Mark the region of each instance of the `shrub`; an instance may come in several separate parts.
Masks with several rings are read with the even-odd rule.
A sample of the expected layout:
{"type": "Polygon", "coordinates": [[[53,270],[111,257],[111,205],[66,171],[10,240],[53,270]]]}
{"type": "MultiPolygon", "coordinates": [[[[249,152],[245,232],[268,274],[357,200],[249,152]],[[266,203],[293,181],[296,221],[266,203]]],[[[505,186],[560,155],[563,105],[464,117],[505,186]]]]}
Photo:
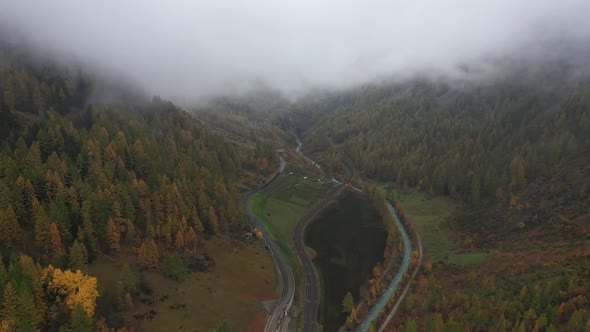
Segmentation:
{"type": "Polygon", "coordinates": [[[165,257],[164,262],[164,267],[163,271],[164,275],[174,280],[178,281],[182,281],[187,277],[188,271],[186,264],[181,256],[177,254],[172,254],[165,257]]]}

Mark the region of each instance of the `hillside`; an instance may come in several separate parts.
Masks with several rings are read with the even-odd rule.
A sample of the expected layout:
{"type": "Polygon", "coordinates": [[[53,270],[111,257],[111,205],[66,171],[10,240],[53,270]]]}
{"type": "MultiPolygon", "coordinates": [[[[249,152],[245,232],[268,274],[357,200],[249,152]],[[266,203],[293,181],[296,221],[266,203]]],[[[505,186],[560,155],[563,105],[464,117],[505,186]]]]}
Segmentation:
{"type": "MultiPolygon", "coordinates": [[[[544,70],[529,71],[524,67],[510,74],[478,83],[423,80],[393,84],[372,85],[302,101],[291,116],[291,123],[304,133],[308,150],[315,153],[327,167],[343,153],[349,157],[365,180],[387,183],[401,194],[391,193],[390,199],[403,201],[414,191],[424,192],[424,199],[414,202],[406,212],[411,218],[428,209],[429,200],[438,196],[450,197],[457,206],[443,223],[456,250],[452,260],[427,260],[401,310],[401,317],[396,318],[389,328],[403,331],[424,330],[583,330],[589,310],[586,294],[590,291],[589,277],[590,237],[589,211],[590,161],[590,79],[577,77],[573,80],[554,66],[544,70]]],[[[432,257],[433,248],[427,240],[425,251],[432,257]]]]}
{"type": "Polygon", "coordinates": [[[142,292],[149,291],[145,282],[137,279],[145,271],[158,271],[174,279],[185,279],[190,257],[201,255],[207,238],[221,234],[227,243],[240,236],[247,225],[239,206],[236,179],[240,170],[240,153],[220,135],[213,133],[173,104],[157,98],[149,101],[139,97],[121,98],[117,101],[88,103],[93,92],[93,79],[80,72],[71,76],[70,70],[49,63],[29,62],[9,52],[3,52],[0,67],[0,240],[2,260],[0,267],[0,292],[3,296],[0,323],[9,330],[48,331],[67,330],[82,331],[134,325],[120,316],[137,304],[142,292]],[[100,285],[104,274],[92,267],[95,263],[113,259],[123,262],[122,281],[107,294],[97,287],[97,279],[86,271],[95,271],[100,285]]]}
{"type": "MultiPolygon", "coordinates": [[[[352,94],[353,100],[331,112],[317,114],[319,124],[308,130],[306,135],[310,150],[337,148],[346,152],[365,177],[383,181],[394,181],[401,187],[422,189],[432,194],[447,195],[462,200],[475,208],[503,201],[512,205],[548,211],[548,205],[560,211],[567,211],[570,219],[582,214],[590,199],[586,193],[588,184],[588,153],[590,149],[590,105],[586,97],[590,91],[590,81],[554,82],[532,83],[540,77],[534,77],[529,80],[511,81],[507,79],[492,83],[457,86],[442,82],[419,81],[411,84],[366,87],[352,94]],[[530,202],[535,190],[543,199],[530,202]],[[519,198],[528,202],[517,202],[519,198]]],[[[489,227],[500,227],[499,231],[508,231],[493,222],[489,227]]],[[[540,216],[528,222],[539,223],[540,216]]]]}

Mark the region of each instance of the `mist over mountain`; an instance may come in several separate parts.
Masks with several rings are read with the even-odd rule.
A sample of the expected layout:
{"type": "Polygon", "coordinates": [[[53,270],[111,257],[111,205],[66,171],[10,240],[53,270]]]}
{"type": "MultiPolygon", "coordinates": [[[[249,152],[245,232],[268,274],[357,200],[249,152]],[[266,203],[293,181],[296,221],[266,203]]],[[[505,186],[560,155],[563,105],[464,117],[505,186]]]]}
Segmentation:
{"type": "Polygon", "coordinates": [[[205,96],[237,94],[267,86],[293,97],[313,89],[340,89],[378,80],[401,79],[418,75],[431,77],[476,78],[487,77],[505,64],[558,62],[574,75],[587,66],[590,23],[586,18],[590,3],[582,0],[564,0],[471,2],[462,0],[409,2],[369,1],[358,2],[348,1],[247,1],[227,0],[211,2],[173,1],[105,1],[88,3],[59,0],[49,2],[2,0],[0,4],[0,19],[4,39],[26,43],[35,52],[67,63],[76,61],[100,73],[125,78],[149,92],[187,104],[205,96]]]}

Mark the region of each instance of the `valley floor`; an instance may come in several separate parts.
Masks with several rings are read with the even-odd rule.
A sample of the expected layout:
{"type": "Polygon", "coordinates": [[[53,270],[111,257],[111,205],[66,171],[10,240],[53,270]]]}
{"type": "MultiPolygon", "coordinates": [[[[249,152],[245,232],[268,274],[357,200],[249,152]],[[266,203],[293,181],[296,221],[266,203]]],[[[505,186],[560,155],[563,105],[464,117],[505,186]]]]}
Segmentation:
{"type": "MultiPolygon", "coordinates": [[[[212,272],[192,272],[185,281],[179,283],[166,278],[159,273],[135,271],[153,291],[152,295],[140,294],[134,302],[134,308],[125,319],[134,321],[139,331],[210,331],[217,328],[222,322],[226,322],[231,331],[259,331],[260,322],[265,320],[266,315],[262,301],[278,298],[277,277],[273,261],[264,248],[263,243],[257,240],[253,243],[227,248],[224,240],[220,238],[213,238],[204,242],[203,252],[212,257],[217,264],[212,272]],[[152,310],[156,312],[152,320],[134,319],[133,315],[146,313],[152,310]]],[[[107,290],[116,286],[121,266],[132,258],[119,255],[113,261],[92,264],[88,268],[88,273],[99,276],[99,289],[107,290]]]]}

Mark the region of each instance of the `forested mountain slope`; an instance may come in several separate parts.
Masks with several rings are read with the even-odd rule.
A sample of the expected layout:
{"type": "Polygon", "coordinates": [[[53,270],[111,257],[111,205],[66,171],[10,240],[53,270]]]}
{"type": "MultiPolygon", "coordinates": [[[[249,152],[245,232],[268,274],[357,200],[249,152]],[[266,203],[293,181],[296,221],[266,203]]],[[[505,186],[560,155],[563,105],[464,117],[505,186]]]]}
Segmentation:
{"type": "MultiPolygon", "coordinates": [[[[590,79],[579,77],[572,79],[554,67],[532,73],[522,69],[512,74],[478,83],[420,80],[407,83],[368,86],[305,101],[295,107],[312,119],[310,127],[304,127],[307,148],[321,156],[323,165],[337,164],[342,153],[350,157],[365,179],[394,183],[395,190],[405,192],[419,190],[428,193],[420,204],[426,209],[428,197],[435,195],[451,196],[459,205],[444,223],[455,243],[457,252],[488,255],[484,264],[458,265],[448,261],[426,262],[389,328],[393,330],[416,331],[554,331],[558,330],[581,331],[590,327],[588,293],[590,289],[590,192],[590,79]]],[[[293,115],[291,121],[297,123],[299,115],[293,115]]],[[[425,251],[434,250],[426,242],[425,251]]]]}
{"type": "Polygon", "coordinates": [[[590,80],[564,81],[537,81],[538,76],[527,80],[501,80],[488,83],[455,85],[443,82],[417,81],[411,84],[366,87],[355,92],[351,101],[324,116],[318,113],[319,123],[308,131],[307,138],[310,148],[320,150],[335,146],[348,155],[366,178],[396,182],[402,187],[418,188],[434,194],[451,195],[477,207],[503,200],[516,207],[534,206],[546,211],[555,208],[566,211],[570,218],[586,213],[590,204],[588,192],[588,165],[590,161],[590,80]],[[530,192],[532,186],[543,192],[541,197],[530,192]]]}
{"type": "MultiPolygon", "coordinates": [[[[52,65],[28,63],[5,51],[0,65],[0,245],[2,260],[0,264],[1,330],[33,331],[69,329],[76,331],[94,330],[93,320],[102,320],[104,312],[95,312],[97,299],[96,278],[73,272],[99,257],[124,251],[136,257],[135,265],[147,270],[160,270],[160,257],[170,254],[182,256],[193,254],[197,245],[206,234],[229,234],[242,229],[244,220],[237,201],[235,181],[240,164],[237,153],[221,136],[210,132],[190,116],[171,103],[155,98],[150,102],[139,100],[87,105],[92,80],[80,74],[70,75],[66,69],[52,65]]],[[[111,300],[111,308],[130,301],[136,286],[124,285],[111,300]]]]}

